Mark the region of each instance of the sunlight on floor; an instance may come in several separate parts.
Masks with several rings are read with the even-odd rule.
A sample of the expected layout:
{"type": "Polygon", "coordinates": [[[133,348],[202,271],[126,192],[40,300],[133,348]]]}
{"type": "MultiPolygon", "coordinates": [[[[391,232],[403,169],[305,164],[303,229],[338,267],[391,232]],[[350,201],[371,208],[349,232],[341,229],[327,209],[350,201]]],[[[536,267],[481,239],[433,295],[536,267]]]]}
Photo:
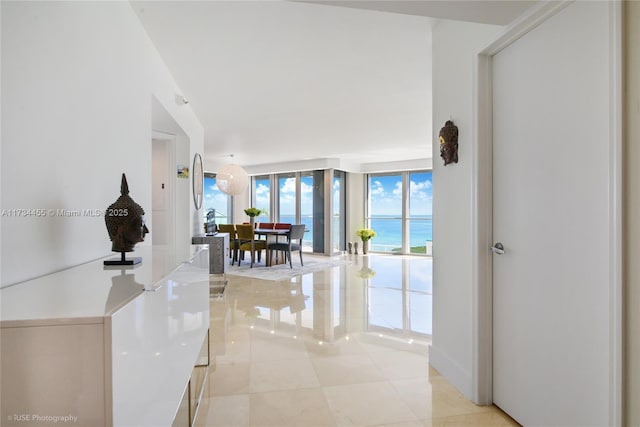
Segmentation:
{"type": "Polygon", "coordinates": [[[280,282],[226,275],[228,282],[223,293],[211,294],[211,363],[206,389],[195,424],[201,426],[359,426],[382,425],[423,426],[457,425],[480,426],[518,425],[496,408],[478,406],[468,401],[428,364],[428,349],[431,335],[432,291],[431,258],[372,254],[366,256],[344,255],[345,263],[280,282]]]}

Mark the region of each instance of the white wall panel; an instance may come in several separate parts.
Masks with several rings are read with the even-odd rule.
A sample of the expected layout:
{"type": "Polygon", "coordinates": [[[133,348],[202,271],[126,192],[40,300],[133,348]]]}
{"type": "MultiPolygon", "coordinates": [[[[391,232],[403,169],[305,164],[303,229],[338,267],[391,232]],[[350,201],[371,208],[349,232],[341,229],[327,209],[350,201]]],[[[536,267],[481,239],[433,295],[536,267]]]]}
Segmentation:
{"type": "Polygon", "coordinates": [[[203,130],[190,107],[176,104],[175,95],[179,90],[130,6],[127,2],[2,2],[1,26],[2,38],[2,209],[42,209],[41,216],[26,214],[2,216],[2,286],[55,271],[109,254],[110,244],[103,217],[99,215],[65,217],[57,214],[58,209],[69,211],[106,209],[120,194],[120,174],[126,173],[132,198],[150,213],[151,209],[151,146],[152,100],[154,95],[190,137],[191,153],[203,150],[203,130]]]}
{"type": "Polygon", "coordinates": [[[430,356],[431,364],[469,398],[471,396],[472,354],[472,305],[471,267],[472,239],[471,231],[472,209],[472,165],[471,160],[473,138],[472,131],[472,95],[473,65],[476,54],[497,35],[501,27],[449,21],[442,21],[433,30],[433,141],[437,141],[440,128],[450,119],[459,128],[459,163],[444,166],[440,157],[439,144],[434,143],[433,160],[433,340],[430,356]]]}

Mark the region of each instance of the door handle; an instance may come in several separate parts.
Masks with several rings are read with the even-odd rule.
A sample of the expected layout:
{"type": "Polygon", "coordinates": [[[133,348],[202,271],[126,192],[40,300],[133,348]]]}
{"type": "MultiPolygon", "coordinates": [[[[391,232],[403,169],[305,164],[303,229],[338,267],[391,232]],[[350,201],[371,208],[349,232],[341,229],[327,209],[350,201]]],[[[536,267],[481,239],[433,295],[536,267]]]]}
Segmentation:
{"type": "Polygon", "coordinates": [[[505,253],[505,250],[503,244],[499,242],[498,242],[491,246],[490,248],[493,253],[497,255],[501,255],[505,253]]]}

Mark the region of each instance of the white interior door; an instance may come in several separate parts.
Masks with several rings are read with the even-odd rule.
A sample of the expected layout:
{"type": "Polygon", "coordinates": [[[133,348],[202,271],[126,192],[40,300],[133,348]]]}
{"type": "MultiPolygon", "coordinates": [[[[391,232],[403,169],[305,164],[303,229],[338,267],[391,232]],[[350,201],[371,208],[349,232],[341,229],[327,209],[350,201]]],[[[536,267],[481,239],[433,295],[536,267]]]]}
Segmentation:
{"type": "Polygon", "coordinates": [[[607,2],[576,2],[565,8],[495,56],[493,60],[493,151],[494,241],[504,244],[505,254],[493,256],[494,294],[493,398],[495,403],[523,425],[609,425],[610,359],[610,311],[609,146],[610,134],[609,67],[609,6],[607,2]]]}
{"type": "Polygon", "coordinates": [[[175,163],[173,153],[174,141],[170,139],[161,139],[153,138],[152,143],[152,205],[150,235],[154,248],[154,262],[158,265],[167,265],[171,270],[175,264],[175,193],[174,185],[175,163]]]}
{"type": "Polygon", "coordinates": [[[168,237],[170,230],[169,226],[170,220],[169,216],[170,212],[170,187],[171,183],[169,180],[169,141],[153,139],[152,144],[152,211],[153,231],[152,240],[154,245],[166,245],[168,241],[168,237]]]}

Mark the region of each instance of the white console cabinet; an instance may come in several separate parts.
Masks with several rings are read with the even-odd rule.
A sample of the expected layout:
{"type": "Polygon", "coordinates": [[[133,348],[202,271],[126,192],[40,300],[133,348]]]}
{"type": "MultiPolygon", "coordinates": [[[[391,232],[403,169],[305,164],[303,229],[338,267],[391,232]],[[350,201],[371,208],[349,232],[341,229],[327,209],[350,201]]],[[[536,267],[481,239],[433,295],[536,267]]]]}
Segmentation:
{"type": "Polygon", "coordinates": [[[78,425],[83,426],[171,426],[175,421],[195,365],[201,363],[201,349],[208,344],[209,312],[209,271],[207,250],[199,250],[190,261],[169,272],[147,245],[128,255],[143,257],[142,264],[123,267],[115,266],[105,267],[100,260],[8,287],[0,290],[0,375],[1,381],[0,426],[78,425]]]}

